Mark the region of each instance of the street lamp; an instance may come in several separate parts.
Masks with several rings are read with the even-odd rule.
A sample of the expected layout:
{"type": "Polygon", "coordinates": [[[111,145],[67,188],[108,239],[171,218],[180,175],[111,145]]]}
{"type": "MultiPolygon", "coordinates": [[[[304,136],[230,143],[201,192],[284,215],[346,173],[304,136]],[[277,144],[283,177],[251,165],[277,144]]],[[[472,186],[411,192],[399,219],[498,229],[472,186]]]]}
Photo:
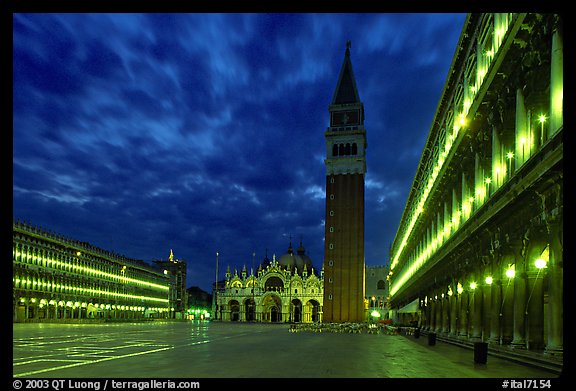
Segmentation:
{"type": "Polygon", "coordinates": [[[506,276],[510,279],[514,278],[515,274],[515,269],[511,267],[510,268],[506,270],[506,276]]]}
{"type": "Polygon", "coordinates": [[[252,315],[252,319],[251,320],[255,322],[256,320],[256,311],[255,292],[255,288],[256,278],[254,274],[255,260],[255,251],[253,251],[252,256],[253,256],[252,263],[252,268],[251,272],[252,276],[252,315]]]}
{"type": "Polygon", "coordinates": [[[215,310],[215,314],[214,319],[217,320],[218,318],[218,303],[217,299],[218,285],[218,258],[219,254],[220,253],[216,252],[216,259],[215,278],[215,287],[214,294],[215,310]]]}
{"type": "MultiPolygon", "coordinates": [[[[127,295],[127,289],[128,291],[127,284],[126,286],[127,282],[126,276],[127,266],[123,265],[120,271],[121,275],[122,285],[122,301],[120,302],[124,302],[127,295]]],[[[122,311],[119,316],[124,317],[125,315],[122,311]]]]}
{"type": "Polygon", "coordinates": [[[507,174],[509,179],[511,177],[513,172],[512,173],[513,167],[512,162],[514,157],[514,153],[510,151],[506,153],[507,163],[507,174]]]}
{"type": "Polygon", "coordinates": [[[542,259],[543,258],[538,258],[535,262],[535,267],[540,271],[542,269],[547,267],[547,263],[546,260],[542,259]]]}
{"type": "Polygon", "coordinates": [[[543,129],[545,121],[546,121],[546,116],[543,114],[541,114],[538,118],[539,123],[540,121],[541,126],[540,141],[540,145],[542,145],[544,141],[544,129],[543,129]]]}
{"type": "Polygon", "coordinates": [[[171,297],[172,285],[170,279],[169,271],[166,269],[164,269],[164,275],[167,276],[168,280],[168,300],[167,315],[167,319],[171,317],[171,313],[170,315],[171,309],[171,297]]]}
{"type": "Polygon", "coordinates": [[[530,294],[526,303],[526,315],[528,315],[528,303],[529,303],[532,296],[535,288],[538,281],[539,276],[542,270],[547,267],[547,262],[545,258],[548,255],[544,253],[546,253],[548,249],[547,247],[539,258],[535,260],[534,264],[538,271],[535,279],[534,284],[530,292],[530,294]]]}

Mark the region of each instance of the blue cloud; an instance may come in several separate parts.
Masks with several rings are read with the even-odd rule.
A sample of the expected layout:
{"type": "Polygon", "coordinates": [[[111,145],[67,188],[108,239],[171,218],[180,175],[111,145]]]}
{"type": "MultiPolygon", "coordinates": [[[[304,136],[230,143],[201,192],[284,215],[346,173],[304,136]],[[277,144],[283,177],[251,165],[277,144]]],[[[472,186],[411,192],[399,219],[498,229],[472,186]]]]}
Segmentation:
{"type": "Polygon", "coordinates": [[[291,236],[294,245],[301,238],[318,271],[322,266],[325,170],[323,163],[329,106],[343,59],[346,39],[352,40],[352,61],[361,99],[365,105],[368,142],[366,208],[366,263],[386,264],[388,245],[393,239],[448,70],[465,16],[457,14],[18,14],[14,15],[13,88],[14,216],[129,257],[146,260],[165,258],[172,247],[176,256],[189,261],[189,284],[209,289],[214,277],[214,256],[217,249],[222,255],[221,262],[236,267],[251,266],[253,250],[259,263],[268,247],[268,256],[285,253],[291,236]]]}

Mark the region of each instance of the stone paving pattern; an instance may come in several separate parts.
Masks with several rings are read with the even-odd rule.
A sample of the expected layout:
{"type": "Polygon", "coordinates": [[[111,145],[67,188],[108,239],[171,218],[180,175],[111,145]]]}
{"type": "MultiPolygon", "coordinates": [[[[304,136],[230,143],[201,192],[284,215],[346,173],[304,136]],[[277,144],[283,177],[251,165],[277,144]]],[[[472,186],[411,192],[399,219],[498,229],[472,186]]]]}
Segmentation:
{"type": "Polygon", "coordinates": [[[182,321],[117,324],[13,324],[13,376],[36,378],[161,378],[165,379],[234,378],[464,378],[554,379],[560,375],[499,358],[489,356],[486,364],[474,364],[473,351],[439,341],[433,346],[428,345],[426,339],[403,335],[362,333],[292,332],[288,324],[267,324],[200,322],[186,322],[182,321]]]}

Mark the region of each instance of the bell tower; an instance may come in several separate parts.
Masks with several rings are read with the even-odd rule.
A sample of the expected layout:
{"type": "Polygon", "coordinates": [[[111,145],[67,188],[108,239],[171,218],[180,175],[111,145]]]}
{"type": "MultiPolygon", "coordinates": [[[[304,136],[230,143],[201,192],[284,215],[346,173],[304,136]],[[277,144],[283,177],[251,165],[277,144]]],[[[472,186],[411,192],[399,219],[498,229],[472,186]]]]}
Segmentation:
{"type": "Polygon", "coordinates": [[[328,109],[330,116],[330,125],[325,132],[326,148],[326,214],[325,221],[323,322],[361,322],[365,320],[364,307],[365,280],[364,239],[364,196],[366,167],[365,152],[367,145],[364,124],[364,107],[359,97],[350,57],[351,44],[348,40],[343,62],[334,94],[328,109]]]}

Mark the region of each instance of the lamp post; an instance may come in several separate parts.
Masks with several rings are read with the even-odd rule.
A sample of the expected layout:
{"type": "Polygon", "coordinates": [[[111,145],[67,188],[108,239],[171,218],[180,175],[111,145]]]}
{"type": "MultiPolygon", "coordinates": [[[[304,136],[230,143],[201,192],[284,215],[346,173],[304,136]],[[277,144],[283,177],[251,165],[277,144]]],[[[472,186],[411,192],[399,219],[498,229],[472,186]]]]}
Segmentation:
{"type": "Polygon", "coordinates": [[[216,259],[215,278],[215,288],[214,293],[215,311],[215,315],[214,319],[217,320],[218,318],[218,303],[217,299],[218,285],[218,258],[219,254],[217,250],[216,255],[216,259]]]}
{"type": "Polygon", "coordinates": [[[290,275],[289,292],[289,313],[289,323],[293,322],[292,321],[292,301],[291,297],[292,293],[292,275],[290,275]]]}
{"type": "MultiPolygon", "coordinates": [[[[127,267],[125,264],[120,271],[122,278],[122,303],[123,301],[124,303],[127,292],[126,281],[126,271],[127,267]]],[[[124,317],[125,314],[122,310],[121,317],[124,317]]]]}
{"type": "Polygon", "coordinates": [[[170,318],[171,298],[171,284],[172,286],[170,279],[169,272],[166,268],[164,271],[164,275],[166,275],[168,279],[168,299],[167,312],[167,316],[166,314],[167,319],[170,318]]]}
{"type": "Polygon", "coordinates": [[[540,146],[543,145],[545,137],[544,130],[544,124],[546,120],[546,116],[543,114],[542,114],[538,117],[538,121],[539,121],[541,126],[540,139],[540,146]]]}
{"type": "Polygon", "coordinates": [[[506,154],[507,162],[507,171],[508,178],[509,180],[512,175],[513,167],[512,161],[513,163],[514,153],[510,151],[506,154]]]}
{"type": "Polygon", "coordinates": [[[252,264],[252,271],[251,269],[253,279],[252,280],[252,311],[251,320],[255,322],[256,320],[256,313],[255,292],[255,285],[256,279],[254,275],[255,257],[255,251],[253,251],[252,257],[253,255],[252,264]]]}

